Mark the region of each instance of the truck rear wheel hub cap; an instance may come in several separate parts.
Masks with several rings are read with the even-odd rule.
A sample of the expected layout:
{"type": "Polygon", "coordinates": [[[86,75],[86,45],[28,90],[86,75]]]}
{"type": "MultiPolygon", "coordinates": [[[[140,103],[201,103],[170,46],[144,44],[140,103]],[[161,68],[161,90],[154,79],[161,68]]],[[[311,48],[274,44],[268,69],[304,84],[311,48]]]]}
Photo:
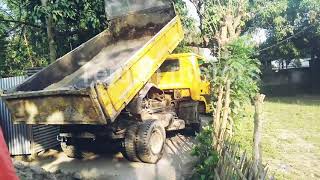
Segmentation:
{"type": "Polygon", "coordinates": [[[150,143],[150,146],[152,153],[157,154],[161,152],[162,148],[164,143],[163,143],[164,141],[161,131],[156,129],[155,131],[154,129],[151,135],[149,143],[150,143]]]}

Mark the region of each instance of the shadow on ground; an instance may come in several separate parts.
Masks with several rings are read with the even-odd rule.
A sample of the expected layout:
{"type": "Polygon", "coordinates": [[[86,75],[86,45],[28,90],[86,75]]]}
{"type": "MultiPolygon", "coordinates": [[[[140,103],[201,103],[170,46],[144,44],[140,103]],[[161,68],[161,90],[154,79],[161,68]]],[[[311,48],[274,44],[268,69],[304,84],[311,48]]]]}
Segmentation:
{"type": "MultiPolygon", "coordinates": [[[[160,179],[168,179],[172,180],[179,179],[186,179],[192,175],[192,172],[196,159],[190,155],[191,150],[194,143],[194,136],[189,135],[178,132],[176,133],[169,133],[167,138],[164,157],[156,164],[151,164],[132,162],[127,161],[122,155],[122,154],[115,150],[103,150],[102,153],[96,154],[92,154],[87,158],[82,160],[69,158],[62,153],[59,149],[53,149],[38,155],[37,159],[27,162],[32,165],[37,165],[48,171],[53,172],[60,170],[67,173],[76,173],[83,179],[116,179],[125,180],[160,179]]],[[[101,148],[105,148],[102,145],[101,148]]]]}

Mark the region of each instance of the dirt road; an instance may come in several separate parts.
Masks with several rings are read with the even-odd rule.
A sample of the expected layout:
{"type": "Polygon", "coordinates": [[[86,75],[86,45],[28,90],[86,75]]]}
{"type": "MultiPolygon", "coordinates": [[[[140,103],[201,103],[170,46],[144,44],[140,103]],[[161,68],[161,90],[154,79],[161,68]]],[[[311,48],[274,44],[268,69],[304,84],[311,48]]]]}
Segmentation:
{"type": "Polygon", "coordinates": [[[164,157],[156,164],[150,164],[131,162],[128,161],[122,157],[121,153],[94,155],[90,156],[88,159],[80,160],[66,157],[63,153],[55,150],[50,150],[50,151],[39,155],[39,159],[28,162],[32,165],[37,165],[48,171],[53,172],[59,170],[69,173],[76,173],[82,179],[104,179],[129,180],[155,179],[160,180],[165,179],[176,180],[185,179],[191,175],[195,161],[195,158],[190,155],[191,148],[194,142],[194,137],[190,136],[186,136],[179,134],[175,134],[167,139],[164,157]]]}

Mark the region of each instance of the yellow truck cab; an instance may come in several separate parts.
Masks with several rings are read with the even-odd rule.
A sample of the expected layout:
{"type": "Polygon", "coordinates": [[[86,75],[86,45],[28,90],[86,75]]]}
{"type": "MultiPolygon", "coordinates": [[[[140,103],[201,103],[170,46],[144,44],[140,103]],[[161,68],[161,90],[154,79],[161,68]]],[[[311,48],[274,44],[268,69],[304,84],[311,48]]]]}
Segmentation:
{"type": "Polygon", "coordinates": [[[180,54],[175,54],[169,55],[160,67],[156,73],[152,76],[151,80],[156,86],[162,90],[169,92],[173,92],[174,96],[174,99],[189,99],[199,103],[199,113],[209,113],[212,109],[210,103],[210,85],[209,81],[205,78],[204,72],[201,72],[202,67],[201,66],[204,61],[204,57],[201,56],[194,53],[182,53],[180,54]]]}

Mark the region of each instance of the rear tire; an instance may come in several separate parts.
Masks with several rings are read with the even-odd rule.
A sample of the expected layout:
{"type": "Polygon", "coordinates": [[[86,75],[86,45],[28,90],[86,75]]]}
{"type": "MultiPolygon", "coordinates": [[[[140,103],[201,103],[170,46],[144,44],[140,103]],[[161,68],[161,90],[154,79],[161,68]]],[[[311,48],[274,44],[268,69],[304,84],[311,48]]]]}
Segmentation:
{"type": "Polygon", "coordinates": [[[163,154],[164,146],[166,138],[166,135],[164,127],[157,121],[155,120],[148,120],[141,124],[139,127],[137,135],[137,142],[136,146],[137,154],[140,160],[146,163],[151,163],[153,164],[158,162],[161,158],[163,154]]]}
{"type": "Polygon", "coordinates": [[[141,160],[137,157],[136,148],[136,143],[138,127],[138,124],[131,124],[127,129],[125,133],[124,146],[123,152],[122,153],[125,158],[130,161],[138,162],[141,160]]]}

